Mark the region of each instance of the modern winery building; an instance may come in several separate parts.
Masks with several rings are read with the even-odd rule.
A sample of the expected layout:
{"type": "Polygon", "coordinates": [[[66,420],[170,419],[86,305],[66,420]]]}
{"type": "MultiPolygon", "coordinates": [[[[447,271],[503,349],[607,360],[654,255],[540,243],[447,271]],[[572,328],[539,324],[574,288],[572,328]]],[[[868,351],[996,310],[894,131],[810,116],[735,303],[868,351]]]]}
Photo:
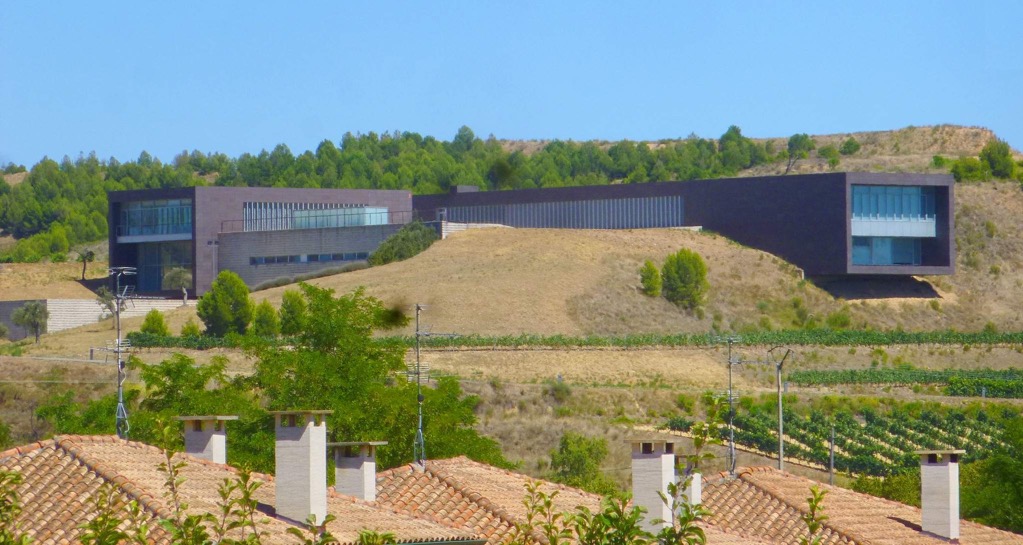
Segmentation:
{"type": "Polygon", "coordinates": [[[479,192],[475,186],[460,186],[446,194],[412,196],[408,191],[209,187],[111,192],[109,213],[111,266],[137,266],[136,291],[149,294],[172,293],[162,282],[168,270],[180,266],[193,271],[194,291],[201,296],[220,270],[234,270],[251,286],[280,277],[291,277],[363,260],[387,237],[414,218],[433,224],[441,231],[444,224],[498,224],[521,228],[628,229],[700,226],[745,245],[774,253],[800,267],[809,276],[890,275],[937,275],[954,273],[954,188],[952,176],[890,173],[830,173],[816,174],[479,192]]]}

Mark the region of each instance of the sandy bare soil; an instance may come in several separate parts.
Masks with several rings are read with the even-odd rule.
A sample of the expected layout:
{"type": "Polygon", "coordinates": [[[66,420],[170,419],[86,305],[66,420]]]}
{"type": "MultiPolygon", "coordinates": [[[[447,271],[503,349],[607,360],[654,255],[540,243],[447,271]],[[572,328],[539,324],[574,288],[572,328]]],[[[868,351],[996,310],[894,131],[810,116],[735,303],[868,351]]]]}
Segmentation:
{"type": "MultiPolygon", "coordinates": [[[[47,299],[67,298],[72,299],[91,299],[96,296],[88,289],[80,284],[82,268],[81,263],[69,262],[67,263],[20,263],[0,264],[0,300],[47,299]]],[[[101,278],[106,276],[106,262],[93,262],[88,265],[86,278],[101,278]]]]}

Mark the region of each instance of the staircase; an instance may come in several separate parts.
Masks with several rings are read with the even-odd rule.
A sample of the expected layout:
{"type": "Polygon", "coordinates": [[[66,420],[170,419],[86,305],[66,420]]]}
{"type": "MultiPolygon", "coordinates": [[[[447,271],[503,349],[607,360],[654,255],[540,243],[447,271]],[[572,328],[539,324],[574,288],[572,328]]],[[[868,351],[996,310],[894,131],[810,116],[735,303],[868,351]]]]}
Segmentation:
{"type": "MultiPolygon", "coordinates": [[[[45,304],[49,314],[46,332],[52,333],[94,323],[110,317],[110,313],[95,300],[87,299],[48,299],[45,304]]],[[[127,299],[120,315],[122,319],[143,316],[151,310],[156,309],[162,312],[166,312],[181,307],[181,299],[127,299]]]]}

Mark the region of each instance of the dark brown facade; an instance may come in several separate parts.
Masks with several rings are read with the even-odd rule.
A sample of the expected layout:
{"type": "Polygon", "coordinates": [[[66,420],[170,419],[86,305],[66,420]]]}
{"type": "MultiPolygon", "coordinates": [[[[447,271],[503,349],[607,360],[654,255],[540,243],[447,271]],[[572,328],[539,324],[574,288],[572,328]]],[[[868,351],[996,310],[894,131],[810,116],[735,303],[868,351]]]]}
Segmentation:
{"type": "MultiPolygon", "coordinates": [[[[200,295],[208,289],[218,273],[218,258],[224,244],[231,244],[235,239],[222,240],[222,234],[246,231],[245,203],[283,203],[293,205],[314,205],[365,206],[384,208],[388,211],[386,224],[405,224],[411,216],[411,195],[408,191],[225,187],[191,187],[187,188],[121,191],[109,193],[109,241],[111,266],[139,266],[141,244],[154,241],[154,237],[138,237],[130,242],[125,242],[122,210],[131,203],[184,199],[191,200],[191,234],[186,238],[190,245],[193,284],[191,294],[200,295]]],[[[174,296],[181,293],[171,290],[140,289],[143,294],[174,296]]],[[[254,255],[261,255],[259,248],[253,248],[254,255]]],[[[235,271],[244,277],[244,271],[235,271]]],[[[127,282],[138,281],[128,278],[127,282]]]]}
{"type": "MultiPolygon", "coordinates": [[[[473,192],[418,196],[412,198],[418,215],[425,219],[444,218],[457,221],[451,212],[474,208],[593,201],[622,202],[635,199],[681,196],[683,212],[679,226],[698,226],[724,235],[742,244],[779,255],[813,276],[876,275],[938,275],[954,273],[954,190],[952,176],[885,173],[829,173],[804,175],[759,177],[503,191],[497,192],[473,192]],[[909,265],[853,265],[853,221],[852,191],[854,186],[897,186],[934,188],[935,236],[920,240],[920,263],[909,265]]],[[[629,215],[627,210],[613,210],[614,214],[629,215]]]]}

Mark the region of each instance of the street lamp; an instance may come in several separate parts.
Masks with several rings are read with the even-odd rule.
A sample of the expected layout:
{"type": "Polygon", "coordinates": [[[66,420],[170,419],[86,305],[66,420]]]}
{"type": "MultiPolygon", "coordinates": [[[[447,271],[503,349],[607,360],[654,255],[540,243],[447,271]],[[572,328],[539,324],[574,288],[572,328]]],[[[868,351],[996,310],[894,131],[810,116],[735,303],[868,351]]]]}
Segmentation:
{"type": "Polygon", "coordinates": [[[123,304],[124,295],[121,290],[120,281],[122,276],[136,275],[138,270],[134,267],[111,267],[108,271],[109,276],[115,277],[115,318],[117,337],[114,349],[116,355],[117,373],[117,403],[115,415],[115,424],[118,437],[123,439],[127,438],[129,427],[127,411],[124,404],[123,387],[126,378],[125,365],[122,359],[122,349],[120,312],[123,304]]]}

